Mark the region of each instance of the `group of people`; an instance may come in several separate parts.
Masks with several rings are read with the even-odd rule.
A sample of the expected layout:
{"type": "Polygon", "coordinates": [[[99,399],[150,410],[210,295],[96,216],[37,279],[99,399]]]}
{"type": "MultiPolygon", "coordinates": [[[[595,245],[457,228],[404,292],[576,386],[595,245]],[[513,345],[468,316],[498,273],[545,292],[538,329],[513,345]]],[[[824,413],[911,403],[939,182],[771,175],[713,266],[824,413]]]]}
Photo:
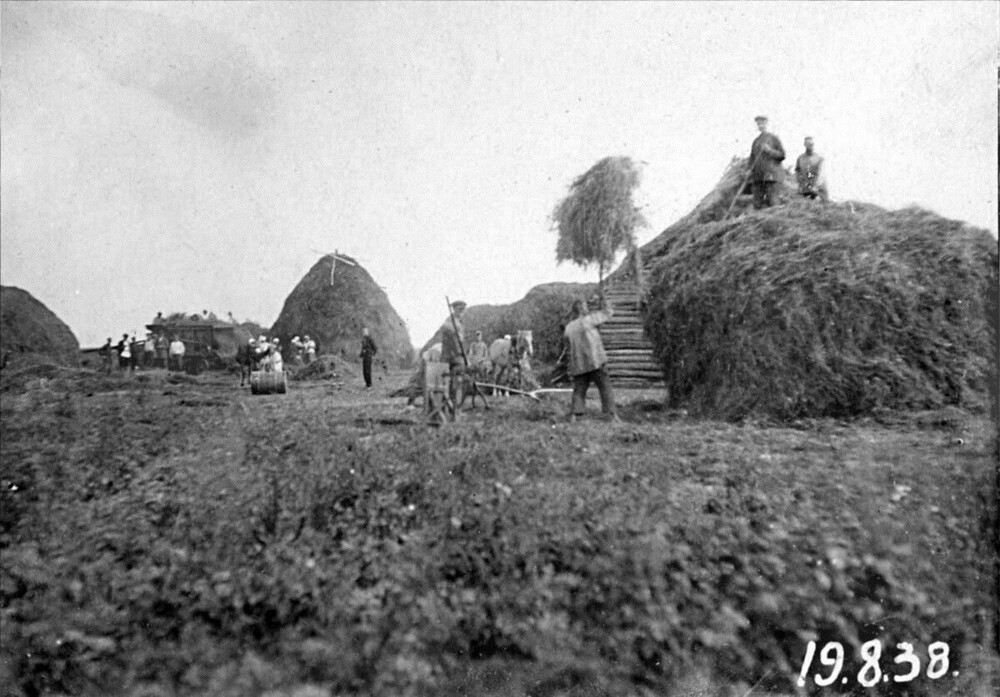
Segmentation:
{"type": "MultiPolygon", "coordinates": [[[[752,186],[754,209],[760,209],[772,206],[775,202],[774,194],[778,183],[784,178],[784,172],[781,164],[786,155],[779,137],[768,130],[768,117],[760,115],[754,119],[760,133],[753,142],[751,147],[749,180],[752,186]]],[[[805,198],[827,202],[829,198],[824,168],[824,159],[816,152],[813,137],[807,136],[804,140],[804,152],[797,158],[794,171],[798,187],[798,194],[805,198]]]]}
{"type": "MultiPolygon", "coordinates": [[[[617,421],[618,417],[607,367],[608,361],[598,327],[612,317],[613,311],[602,295],[592,306],[584,299],[575,300],[571,308],[571,318],[564,330],[564,337],[567,345],[568,369],[573,385],[570,420],[574,421],[586,413],[586,393],[592,383],[597,386],[603,413],[609,419],[617,421]]],[[[475,339],[466,347],[462,319],[468,304],[460,300],[452,303],[449,316],[439,330],[441,340],[439,356],[435,354],[435,346],[427,350],[421,357],[423,363],[438,362],[447,364],[449,377],[449,398],[454,401],[458,396],[457,390],[463,376],[469,373],[477,375],[489,370],[490,364],[489,349],[480,330],[475,333],[475,339]]],[[[415,401],[415,394],[411,387],[409,405],[415,401]]]]}
{"type": "Polygon", "coordinates": [[[291,357],[294,365],[303,365],[308,364],[314,361],[316,357],[317,346],[315,341],[309,335],[305,335],[304,339],[296,335],[291,339],[290,344],[292,353],[291,357]]]}
{"type": "Polygon", "coordinates": [[[116,344],[109,336],[99,352],[103,360],[105,372],[110,373],[117,362],[117,368],[122,371],[134,371],[143,368],[160,368],[178,370],[183,370],[183,361],[185,353],[185,345],[176,335],[170,340],[163,334],[156,335],[148,331],[144,340],[138,340],[134,332],[131,336],[125,332],[116,344]]]}

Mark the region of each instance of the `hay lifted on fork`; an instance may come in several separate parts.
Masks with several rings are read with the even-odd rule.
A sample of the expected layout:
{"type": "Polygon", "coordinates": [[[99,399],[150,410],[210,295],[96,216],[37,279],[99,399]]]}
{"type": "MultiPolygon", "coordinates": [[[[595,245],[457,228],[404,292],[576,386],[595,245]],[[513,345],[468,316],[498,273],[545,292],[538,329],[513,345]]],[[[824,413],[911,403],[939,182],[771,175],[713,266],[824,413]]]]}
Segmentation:
{"type": "Polygon", "coordinates": [[[691,413],[729,419],[757,413],[781,418],[860,415],[878,408],[932,408],[949,404],[972,408],[986,406],[989,367],[997,348],[990,336],[984,304],[988,288],[997,283],[997,242],[989,233],[915,207],[891,212],[868,204],[848,203],[822,205],[795,199],[788,204],[725,221],[676,225],[649,245],[655,255],[645,325],[664,370],[672,405],[684,405],[691,413]]]}

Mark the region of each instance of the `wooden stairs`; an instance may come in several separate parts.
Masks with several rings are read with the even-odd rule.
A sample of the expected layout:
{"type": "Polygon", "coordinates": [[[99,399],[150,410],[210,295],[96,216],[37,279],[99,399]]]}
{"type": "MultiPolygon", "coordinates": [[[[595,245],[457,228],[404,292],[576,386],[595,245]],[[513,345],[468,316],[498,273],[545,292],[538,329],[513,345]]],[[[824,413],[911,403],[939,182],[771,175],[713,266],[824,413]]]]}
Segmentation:
{"type": "Polygon", "coordinates": [[[645,333],[641,311],[641,296],[637,284],[625,282],[613,285],[605,290],[605,296],[613,310],[613,316],[606,322],[598,326],[608,359],[607,368],[613,385],[619,387],[661,387],[665,385],[662,370],[654,356],[653,347],[645,333]]]}

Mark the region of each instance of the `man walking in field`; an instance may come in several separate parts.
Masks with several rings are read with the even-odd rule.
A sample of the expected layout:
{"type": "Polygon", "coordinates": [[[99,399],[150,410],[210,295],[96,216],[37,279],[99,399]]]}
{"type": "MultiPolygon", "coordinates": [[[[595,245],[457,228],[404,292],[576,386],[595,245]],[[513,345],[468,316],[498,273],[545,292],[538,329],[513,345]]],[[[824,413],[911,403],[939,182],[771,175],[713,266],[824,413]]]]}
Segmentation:
{"type": "Polygon", "coordinates": [[[378,350],[374,341],[371,337],[367,326],[362,329],[362,343],[360,355],[362,360],[363,374],[366,389],[372,388],[372,361],[378,350]]]}
{"type": "Polygon", "coordinates": [[[812,200],[818,199],[824,203],[828,201],[828,194],[824,169],[824,159],[814,151],[814,142],[812,137],[805,137],[804,142],[805,152],[798,157],[795,166],[795,173],[798,183],[799,195],[812,200]]]}
{"type": "Polygon", "coordinates": [[[597,327],[612,317],[613,311],[601,295],[601,309],[589,313],[586,301],[579,299],[574,301],[572,309],[573,319],[567,324],[564,333],[569,345],[569,373],[573,382],[572,406],[570,420],[574,421],[585,413],[586,394],[591,382],[596,383],[600,395],[603,413],[615,421],[619,420],[616,410],[609,377],[606,368],[607,358],[601,337],[597,327]]]}
{"type": "Polygon", "coordinates": [[[756,116],[755,121],[760,133],[753,142],[750,155],[751,179],[753,191],[753,204],[755,209],[759,209],[774,206],[774,193],[778,182],[782,179],[783,173],[781,163],[786,156],[779,138],[768,131],[768,118],[764,116],[756,116]]]}

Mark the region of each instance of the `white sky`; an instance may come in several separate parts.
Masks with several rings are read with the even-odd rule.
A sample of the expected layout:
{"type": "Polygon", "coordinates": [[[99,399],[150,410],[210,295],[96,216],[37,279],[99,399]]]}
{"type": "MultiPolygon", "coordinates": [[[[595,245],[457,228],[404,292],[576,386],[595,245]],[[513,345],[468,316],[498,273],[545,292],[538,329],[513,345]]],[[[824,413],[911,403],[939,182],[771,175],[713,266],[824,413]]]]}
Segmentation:
{"type": "Polygon", "coordinates": [[[370,3],[318,2],[4,3],[0,18],[0,187],[0,283],[26,288],[69,324],[84,346],[139,329],[157,312],[210,310],[272,324],[289,292],[324,251],[338,249],[360,259],[407,323],[414,344],[421,345],[446,316],[445,295],[473,303],[511,303],[539,282],[596,280],[597,270],[555,265],[555,238],[548,217],[574,177],[607,155],[627,155],[645,164],[640,198],[651,226],[638,236],[644,243],[693,207],[715,184],[733,155],[746,155],[755,133],[753,115],[767,113],[792,162],[809,134],[828,162],[832,198],[866,200],[892,209],[913,203],[997,231],[997,78],[1000,4],[992,2],[846,3],[370,3]]]}

